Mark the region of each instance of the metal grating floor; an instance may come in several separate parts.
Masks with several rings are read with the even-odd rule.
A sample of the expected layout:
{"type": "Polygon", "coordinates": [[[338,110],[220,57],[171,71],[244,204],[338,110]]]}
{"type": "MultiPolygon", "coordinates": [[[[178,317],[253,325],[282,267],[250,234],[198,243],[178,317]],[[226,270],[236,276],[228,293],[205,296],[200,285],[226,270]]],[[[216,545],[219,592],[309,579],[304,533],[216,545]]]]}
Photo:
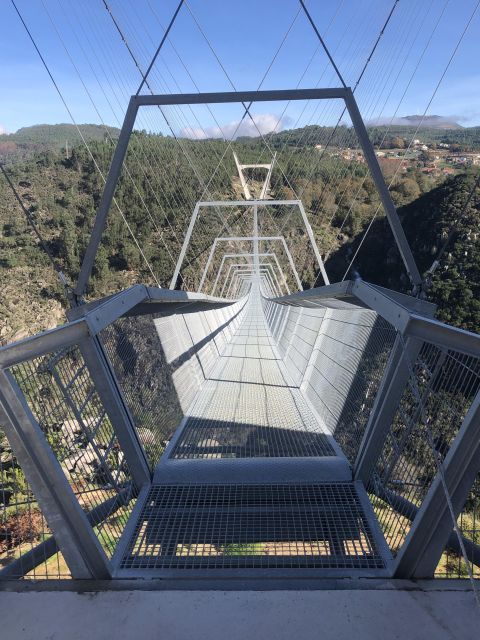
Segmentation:
{"type": "Polygon", "coordinates": [[[284,364],[277,358],[273,340],[267,327],[264,316],[259,304],[251,303],[251,307],[226,348],[213,372],[204,385],[169,456],[174,459],[335,456],[335,452],[331,445],[329,436],[323,432],[317,420],[310,410],[299,389],[289,384],[284,364]]]}
{"type": "Polygon", "coordinates": [[[376,570],[385,568],[385,564],[377,548],[371,528],[354,484],[335,483],[331,484],[253,485],[249,486],[233,485],[152,485],[120,565],[121,569],[149,570],[162,569],[308,569],[315,568],[376,570]]]}

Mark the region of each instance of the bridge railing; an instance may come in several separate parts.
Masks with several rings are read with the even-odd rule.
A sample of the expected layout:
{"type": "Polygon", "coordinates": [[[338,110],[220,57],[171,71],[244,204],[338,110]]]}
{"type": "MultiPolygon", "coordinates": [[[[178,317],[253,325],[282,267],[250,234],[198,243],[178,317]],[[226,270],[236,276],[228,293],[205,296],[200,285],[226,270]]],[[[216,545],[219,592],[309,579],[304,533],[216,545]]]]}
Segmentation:
{"type": "Polygon", "coordinates": [[[199,295],[153,289],[138,285],[115,296],[78,307],[70,312],[70,323],[0,349],[0,427],[3,433],[0,467],[0,563],[0,577],[106,578],[111,575],[113,556],[139,492],[150,484],[152,471],[181,416],[171,409],[175,380],[168,379],[172,368],[168,346],[160,343],[157,325],[175,316],[174,326],[184,326],[184,342],[177,342],[177,374],[187,380],[195,365],[198,385],[202,368],[207,368],[222,340],[227,340],[241,307],[230,302],[199,295]]]}
{"type": "Polygon", "coordinates": [[[477,573],[480,562],[480,507],[478,474],[480,470],[480,336],[432,320],[433,305],[360,282],[349,282],[264,301],[268,322],[295,384],[303,390],[324,426],[333,434],[350,461],[355,479],[364,481],[391,551],[396,557],[395,572],[400,577],[430,577],[436,570],[439,575],[460,575],[458,556],[465,552],[477,573]],[[460,540],[454,531],[452,515],[459,520],[463,534],[460,540]]]}
{"type": "Polygon", "coordinates": [[[399,341],[400,355],[389,390],[385,391],[376,426],[377,444],[372,448],[379,453],[368,462],[360,459],[359,473],[371,494],[378,518],[397,563],[398,576],[430,577],[435,571],[443,575],[456,573],[452,565],[458,564],[457,574],[462,575],[457,560],[465,552],[471,564],[478,564],[474,572],[479,576],[480,546],[478,475],[480,464],[475,456],[479,438],[478,413],[480,382],[480,357],[462,349],[455,349],[427,340],[408,338],[399,341]],[[453,530],[453,513],[463,525],[462,541],[453,530]],[[446,547],[447,555],[440,557],[446,547]]]}
{"type": "Polygon", "coordinates": [[[240,320],[244,302],[240,301],[226,306],[201,310],[198,304],[190,303],[187,309],[177,308],[173,315],[165,315],[165,311],[146,313],[147,309],[138,309],[138,314],[119,318],[103,330],[100,336],[119,385],[120,391],[133,419],[137,433],[145,451],[151,471],[153,471],[169,441],[202,384],[208,376],[224,344],[229,341],[240,320]]]}
{"type": "Polygon", "coordinates": [[[352,465],[355,461],[373,403],[395,339],[396,330],[374,311],[350,305],[349,309],[335,309],[324,307],[279,305],[273,302],[266,302],[266,313],[277,345],[295,385],[299,387],[310,402],[322,424],[335,438],[352,465]]]}

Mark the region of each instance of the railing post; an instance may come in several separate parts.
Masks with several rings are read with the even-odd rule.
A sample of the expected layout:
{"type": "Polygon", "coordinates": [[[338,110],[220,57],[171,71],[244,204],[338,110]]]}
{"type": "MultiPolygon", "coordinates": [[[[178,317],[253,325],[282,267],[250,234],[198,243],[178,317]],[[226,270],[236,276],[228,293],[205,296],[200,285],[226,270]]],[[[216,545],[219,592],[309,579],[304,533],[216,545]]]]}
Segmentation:
{"type": "Polygon", "coordinates": [[[421,287],[423,282],[397,212],[377,158],[374,148],[367,131],[352,90],[347,87],[345,95],[345,103],[367,164],[383,205],[387,219],[391,228],[397,246],[412,284],[416,287],[421,287]]]}
{"type": "Polygon", "coordinates": [[[0,370],[0,417],[6,436],[31,488],[70,570],[73,578],[82,579],[107,579],[111,577],[110,563],[97,538],[88,519],[71,488],[59,463],[47,442],[45,436],[27,404],[20,389],[11,374],[4,370],[0,370]]]}
{"type": "Polygon", "coordinates": [[[397,556],[394,568],[394,576],[400,578],[432,578],[437,565],[452,533],[454,523],[452,518],[451,507],[456,521],[463,507],[480,468],[480,391],[475,398],[442,464],[442,469],[438,471],[416,516],[408,534],[397,556]]]}
{"type": "Polygon", "coordinates": [[[139,490],[146,483],[151,483],[151,475],[143,449],[138,440],[133,422],[120,394],[114,374],[108,362],[98,337],[83,338],[79,343],[79,347],[99,397],[112,424],[134,482],[139,490]]]}
{"type": "Polygon", "coordinates": [[[411,363],[415,362],[422,345],[422,341],[411,337],[404,339],[397,335],[375,399],[354,466],[354,478],[367,484],[374,466],[380,454],[411,372],[411,363]]]}

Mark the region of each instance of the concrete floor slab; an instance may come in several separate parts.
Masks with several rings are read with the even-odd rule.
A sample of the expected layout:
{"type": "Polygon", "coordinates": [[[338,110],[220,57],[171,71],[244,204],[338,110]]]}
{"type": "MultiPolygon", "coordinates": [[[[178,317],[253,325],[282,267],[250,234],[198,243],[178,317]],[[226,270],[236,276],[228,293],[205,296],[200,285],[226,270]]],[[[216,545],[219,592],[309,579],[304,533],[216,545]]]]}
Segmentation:
{"type": "Polygon", "coordinates": [[[7,592],[0,593],[1,637],[6,639],[39,640],[103,640],[111,638],[118,640],[155,640],[162,638],[173,640],[291,640],[295,638],[303,640],[333,639],[338,640],[471,640],[479,636],[480,614],[470,591],[406,591],[378,590],[267,591],[111,591],[78,593],[66,591],[32,592],[19,593],[7,592]]]}

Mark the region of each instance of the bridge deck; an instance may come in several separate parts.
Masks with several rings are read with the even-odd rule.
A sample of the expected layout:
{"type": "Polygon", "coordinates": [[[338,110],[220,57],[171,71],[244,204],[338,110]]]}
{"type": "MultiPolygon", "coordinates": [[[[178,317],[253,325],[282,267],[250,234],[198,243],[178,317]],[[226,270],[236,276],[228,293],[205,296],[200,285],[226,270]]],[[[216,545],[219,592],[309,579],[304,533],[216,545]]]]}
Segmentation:
{"type": "Polygon", "coordinates": [[[326,433],[303,397],[301,390],[292,384],[266,324],[260,303],[253,300],[249,304],[242,322],[223,352],[157,467],[153,485],[137,506],[119,561],[120,572],[137,575],[192,569],[206,573],[220,569],[249,571],[254,570],[340,570],[350,575],[352,570],[376,574],[385,571],[388,560],[384,542],[363,486],[353,482],[347,461],[330,434],[326,433]]]}
{"type": "Polygon", "coordinates": [[[319,423],[304,399],[298,387],[292,385],[283,362],[279,359],[274,342],[266,323],[260,303],[251,302],[242,322],[232,339],[225,347],[217,365],[200,392],[168,454],[171,459],[266,458],[335,456],[339,452],[334,449],[333,439],[319,423]]]}

